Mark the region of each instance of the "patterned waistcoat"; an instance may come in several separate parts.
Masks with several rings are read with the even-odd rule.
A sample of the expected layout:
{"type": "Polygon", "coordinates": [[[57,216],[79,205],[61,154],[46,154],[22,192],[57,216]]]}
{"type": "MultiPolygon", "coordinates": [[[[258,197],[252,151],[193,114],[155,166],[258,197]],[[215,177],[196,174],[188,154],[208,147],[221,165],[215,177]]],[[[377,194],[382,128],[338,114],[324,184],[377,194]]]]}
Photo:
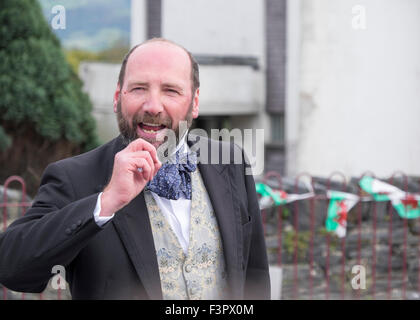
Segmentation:
{"type": "Polygon", "coordinates": [[[226,271],[221,239],[216,218],[208,195],[197,168],[191,175],[192,190],[189,243],[187,254],[185,254],[177,238],[170,225],[149,191],[145,191],[144,195],[149,215],[158,262],[163,299],[184,300],[190,299],[194,300],[201,299],[227,299],[227,292],[226,271]]]}

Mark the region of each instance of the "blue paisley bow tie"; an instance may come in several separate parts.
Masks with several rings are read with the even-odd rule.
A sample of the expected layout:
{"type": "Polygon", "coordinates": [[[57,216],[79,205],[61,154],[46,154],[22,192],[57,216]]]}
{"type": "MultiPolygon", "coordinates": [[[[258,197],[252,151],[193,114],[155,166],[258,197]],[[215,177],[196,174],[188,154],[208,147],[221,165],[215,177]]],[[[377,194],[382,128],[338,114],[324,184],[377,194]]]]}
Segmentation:
{"type": "Polygon", "coordinates": [[[187,199],[191,200],[192,189],[191,186],[191,177],[190,172],[196,171],[197,156],[194,152],[186,153],[181,153],[179,149],[175,154],[175,159],[171,161],[164,163],[155,176],[147,185],[147,189],[162,197],[173,200],[179,199],[182,195],[187,199]]]}

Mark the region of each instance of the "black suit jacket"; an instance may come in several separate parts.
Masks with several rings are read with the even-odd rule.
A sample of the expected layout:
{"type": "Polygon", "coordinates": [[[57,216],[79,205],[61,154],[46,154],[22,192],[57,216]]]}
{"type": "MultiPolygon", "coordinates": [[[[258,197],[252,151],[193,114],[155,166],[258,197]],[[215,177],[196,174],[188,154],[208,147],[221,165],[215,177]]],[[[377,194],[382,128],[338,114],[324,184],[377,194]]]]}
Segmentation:
{"type": "MultiPolygon", "coordinates": [[[[111,176],[115,154],[125,147],[120,136],[100,147],[81,155],[50,164],[44,172],[39,190],[32,206],[23,217],[11,224],[5,232],[0,235],[0,283],[13,290],[24,292],[43,292],[50,278],[53,265],[64,265],[73,299],[162,299],[158,266],[150,223],[143,193],[141,193],[125,207],[116,213],[113,219],[103,227],[96,225],[93,215],[99,193],[103,190],[111,176]]],[[[267,258],[262,226],[253,177],[245,174],[246,165],[244,161],[240,164],[199,164],[199,169],[215,211],[221,234],[226,264],[231,299],[270,299],[270,288],[267,258]]],[[[203,138],[195,137],[199,144],[203,143],[213,147],[219,143],[219,150],[230,152],[232,161],[236,146],[203,138]]]]}

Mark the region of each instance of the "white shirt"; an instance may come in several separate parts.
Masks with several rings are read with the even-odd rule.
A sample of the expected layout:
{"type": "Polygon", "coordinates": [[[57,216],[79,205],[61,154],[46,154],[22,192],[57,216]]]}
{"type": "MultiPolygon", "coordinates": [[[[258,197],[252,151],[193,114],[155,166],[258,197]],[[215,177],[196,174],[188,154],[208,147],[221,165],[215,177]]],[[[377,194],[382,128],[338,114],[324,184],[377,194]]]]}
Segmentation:
{"type": "MultiPolygon", "coordinates": [[[[187,253],[189,242],[190,217],[191,201],[182,196],[177,200],[173,200],[161,197],[155,193],[150,191],[157,204],[166,218],[179,241],[184,253],[187,253]]],[[[101,227],[115,216],[115,212],[112,216],[106,217],[100,217],[101,207],[101,199],[102,191],[98,197],[95,209],[93,213],[95,222],[101,227]]],[[[188,130],[180,141],[174,152],[174,153],[181,149],[189,150],[186,141],[188,130]]]]}

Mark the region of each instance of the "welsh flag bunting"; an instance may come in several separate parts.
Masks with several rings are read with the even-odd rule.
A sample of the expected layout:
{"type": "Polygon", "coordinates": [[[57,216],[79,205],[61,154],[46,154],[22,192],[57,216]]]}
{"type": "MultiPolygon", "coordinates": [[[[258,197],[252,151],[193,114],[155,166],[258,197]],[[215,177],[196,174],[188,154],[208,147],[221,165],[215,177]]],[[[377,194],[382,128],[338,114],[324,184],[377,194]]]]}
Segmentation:
{"type": "Polygon", "coordinates": [[[347,217],[348,213],[353,206],[359,201],[359,197],[353,194],[343,192],[335,191],[327,191],[327,196],[330,200],[328,210],[326,223],[326,227],[327,231],[332,231],[336,233],[339,238],[345,237],[346,233],[347,221],[347,217]]]}
{"type": "Polygon", "coordinates": [[[265,209],[273,206],[284,205],[294,201],[306,199],[311,197],[315,194],[312,192],[301,194],[289,194],[282,190],[274,190],[266,184],[262,183],[256,183],[256,190],[261,196],[259,203],[260,209],[265,209]]]}
{"type": "MultiPolygon", "coordinates": [[[[410,219],[420,218],[420,195],[407,193],[392,185],[371,177],[366,176],[361,179],[359,183],[361,188],[366,192],[372,196],[375,201],[390,201],[401,218],[410,219]]],[[[330,200],[327,214],[326,227],[327,231],[334,232],[341,238],[346,236],[347,218],[348,213],[358,201],[367,201],[365,199],[353,194],[332,190],[327,192],[327,196],[330,200]]],[[[261,196],[259,200],[260,209],[265,209],[274,206],[283,205],[295,201],[310,198],[314,196],[313,190],[309,186],[310,192],[303,194],[289,194],[282,190],[274,190],[264,183],[256,183],[256,190],[261,196]]]]}
{"type": "Polygon", "coordinates": [[[362,189],[371,195],[377,201],[391,201],[392,204],[401,218],[412,219],[420,217],[420,196],[407,193],[391,185],[374,178],[370,177],[363,177],[360,181],[360,185],[362,189]]]}
{"type": "Polygon", "coordinates": [[[392,202],[394,207],[400,216],[400,217],[410,219],[414,219],[420,217],[420,196],[416,195],[408,194],[406,194],[406,196],[398,201],[394,201],[392,202]]]}

